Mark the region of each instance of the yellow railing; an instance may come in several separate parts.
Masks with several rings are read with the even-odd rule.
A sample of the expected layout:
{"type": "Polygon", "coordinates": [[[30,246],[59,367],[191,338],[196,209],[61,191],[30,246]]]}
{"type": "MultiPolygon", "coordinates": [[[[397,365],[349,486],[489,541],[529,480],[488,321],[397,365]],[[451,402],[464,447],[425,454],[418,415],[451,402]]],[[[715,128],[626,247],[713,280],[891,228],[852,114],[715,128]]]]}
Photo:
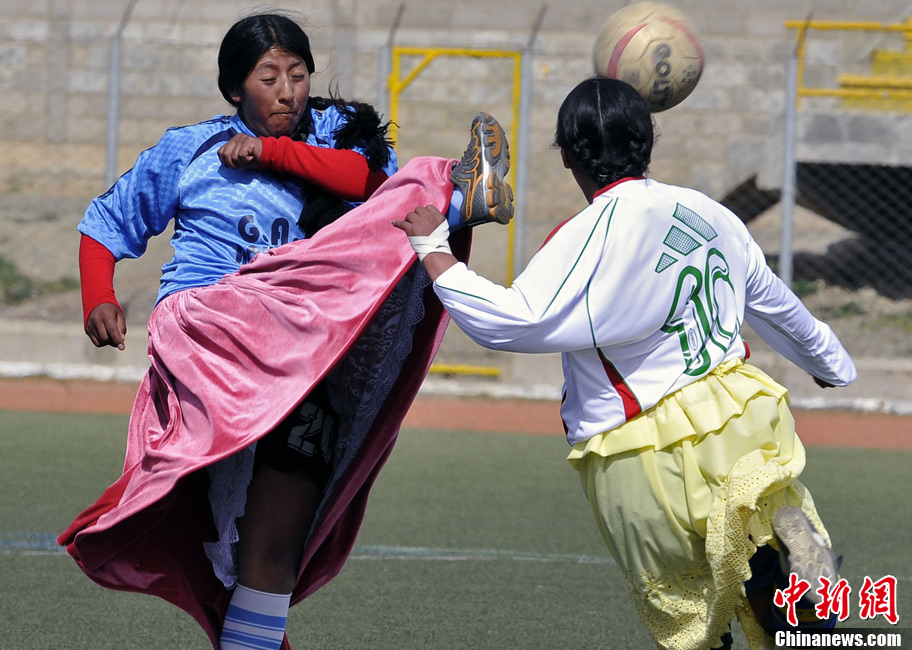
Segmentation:
{"type": "MultiPolygon", "coordinates": [[[[390,120],[394,125],[397,121],[399,106],[399,96],[404,89],[417,78],[420,73],[439,57],[505,58],[513,60],[512,119],[509,137],[510,142],[517,142],[519,118],[521,77],[521,52],[506,50],[484,50],[460,48],[408,47],[397,46],[392,48],[392,67],[388,82],[390,97],[390,120]],[[403,77],[402,57],[422,57],[403,77]]],[[[435,363],[430,368],[430,373],[441,374],[498,377],[500,373],[499,369],[494,367],[435,363]]],[[[512,283],[513,256],[515,235],[514,224],[512,220],[508,225],[508,234],[506,284],[512,283]]],[[[515,186],[514,168],[510,167],[509,178],[510,183],[515,186]]]]}
{"type": "MultiPolygon", "coordinates": [[[[509,50],[485,50],[461,48],[409,47],[397,46],[392,49],[392,69],[388,83],[390,98],[390,120],[394,125],[398,119],[399,96],[404,89],[417,78],[420,73],[439,57],[505,58],[513,60],[512,115],[512,121],[508,141],[514,144],[517,140],[520,104],[521,68],[521,52],[509,50]],[[423,57],[404,77],[402,73],[402,57],[423,57]]],[[[508,225],[507,267],[505,284],[509,285],[513,280],[515,232],[514,222],[512,220],[508,225]]],[[[511,167],[508,180],[515,188],[515,169],[511,167]]]]}
{"type": "Polygon", "coordinates": [[[435,363],[430,368],[430,372],[436,374],[467,375],[497,378],[500,374],[499,369],[495,367],[472,365],[435,363]]]}
{"type": "Polygon", "coordinates": [[[908,49],[912,39],[912,22],[898,23],[883,23],[863,21],[838,21],[808,20],[806,21],[787,21],[784,27],[796,30],[797,44],[796,50],[797,66],[797,100],[800,104],[801,97],[833,97],[847,99],[864,99],[868,100],[891,99],[912,99],[912,77],[894,76],[869,76],[853,74],[843,74],[838,76],[839,88],[823,88],[805,87],[804,80],[807,33],[812,30],[823,31],[855,31],[887,34],[894,33],[902,33],[908,49]]]}

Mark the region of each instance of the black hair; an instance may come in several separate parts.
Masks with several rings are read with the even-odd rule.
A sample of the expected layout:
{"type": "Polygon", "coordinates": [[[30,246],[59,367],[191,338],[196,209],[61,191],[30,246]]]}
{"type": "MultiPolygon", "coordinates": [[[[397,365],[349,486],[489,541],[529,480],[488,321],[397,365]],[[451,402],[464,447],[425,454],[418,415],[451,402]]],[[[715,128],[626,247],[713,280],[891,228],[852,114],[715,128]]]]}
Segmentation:
{"type": "MultiPolygon", "coordinates": [[[[262,56],[274,46],[302,58],[310,74],[314,72],[315,66],[308,36],[297,22],[286,16],[274,13],[263,13],[248,16],[237,21],[228,31],[222,41],[218,57],[219,72],[218,86],[224,98],[233,106],[239,106],[231,95],[237,95],[243,84],[262,56]]],[[[384,124],[375,109],[370,104],[344,100],[331,92],[328,98],[310,96],[300,121],[289,137],[296,140],[306,140],[312,129],[311,110],[321,111],[334,105],[347,119],[334,134],[337,149],[363,148],[370,170],[381,170],[389,163],[391,142],[388,136],[389,121],[384,124]]],[[[308,237],[352,208],[350,203],[314,186],[302,183],[306,201],[298,222],[308,237]]]]}
{"type": "MultiPolygon", "coordinates": [[[[389,161],[392,142],[388,135],[389,122],[382,123],[380,116],[370,104],[344,100],[330,92],[331,97],[309,97],[308,107],[320,112],[333,105],[348,119],[334,132],[336,149],[351,149],[359,146],[367,159],[369,169],[376,171],[384,170],[389,161]]],[[[299,226],[310,236],[352,209],[352,205],[345,200],[315,186],[309,185],[304,188],[306,201],[298,221],[299,226]]],[[[291,137],[295,139],[305,139],[311,128],[311,111],[307,110],[291,137]]]]}
{"type": "Polygon", "coordinates": [[[626,177],[640,177],[647,173],[655,138],[652,115],[644,98],[630,85],[620,80],[604,77],[592,77],[578,84],[566,97],[559,110],[554,145],[566,151],[583,172],[603,187],[626,177]]]}
{"type": "Polygon", "coordinates": [[[218,87],[226,101],[234,107],[239,105],[231,96],[238,94],[244,82],[256,66],[261,57],[274,46],[299,57],[304,61],[309,73],[313,74],[315,67],[308,36],[294,20],[281,14],[267,13],[251,15],[237,21],[228,31],[221,42],[218,58],[219,75],[218,80],[218,87]]]}

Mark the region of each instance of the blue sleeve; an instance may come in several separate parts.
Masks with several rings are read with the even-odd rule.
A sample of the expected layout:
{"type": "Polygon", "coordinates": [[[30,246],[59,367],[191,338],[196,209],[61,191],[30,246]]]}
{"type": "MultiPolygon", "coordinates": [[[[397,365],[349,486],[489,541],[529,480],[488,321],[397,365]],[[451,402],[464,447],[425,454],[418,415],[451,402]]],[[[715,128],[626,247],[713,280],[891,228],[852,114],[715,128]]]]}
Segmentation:
{"type": "Polygon", "coordinates": [[[179,193],[179,179],[193,153],[193,147],[186,146],[185,139],[181,137],[182,128],[169,129],[156,145],[140,154],[132,169],[127,172],[104,194],[93,200],[77,228],[79,232],[93,238],[111,251],[116,260],[139,257],[145,252],[148,240],[164,231],[177,212],[179,193]]]}

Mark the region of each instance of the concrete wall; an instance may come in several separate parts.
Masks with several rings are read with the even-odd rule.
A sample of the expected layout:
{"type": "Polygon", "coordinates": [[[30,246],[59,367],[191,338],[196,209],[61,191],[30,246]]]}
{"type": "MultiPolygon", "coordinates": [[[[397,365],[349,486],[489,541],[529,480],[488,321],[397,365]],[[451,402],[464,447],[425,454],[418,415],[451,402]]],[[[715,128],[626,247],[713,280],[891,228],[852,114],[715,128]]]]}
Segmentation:
{"type": "MultiPolygon", "coordinates": [[[[110,43],[126,13],[129,0],[0,0],[0,255],[37,277],[75,276],[75,226],[90,198],[104,190],[110,43]]],[[[719,199],[759,174],[762,188],[777,188],[781,174],[781,148],[786,59],[795,47],[794,33],[783,22],[802,19],[892,22],[901,19],[907,0],[764,0],[668,0],[689,14],[701,33],[707,62],[699,87],[680,106],[655,116],[660,136],[651,166],[654,178],[694,187],[719,199]]],[[[394,40],[396,45],[524,51],[544,3],[538,0],[484,1],[314,0],[293,6],[311,37],[317,66],[314,93],[336,88],[344,96],[386,106],[380,66],[398,9],[405,6],[394,40]]],[[[121,173],[170,126],[191,123],[231,110],[216,90],[216,54],[223,34],[249,4],[231,0],[137,0],[123,31],[122,87],[117,174],[121,173]]],[[[553,226],[583,207],[583,197],[551,147],[557,108],[569,89],[592,72],[591,46],[603,20],[626,3],[588,0],[549,3],[529,56],[532,86],[528,149],[521,152],[513,142],[514,166],[526,165],[529,181],[528,194],[517,197],[526,216],[521,258],[530,257],[553,226]]],[[[401,96],[398,150],[401,163],[421,153],[458,157],[466,145],[468,123],[478,110],[492,111],[510,131],[514,126],[510,100],[514,79],[510,62],[495,59],[443,58],[431,64],[401,96]]],[[[93,349],[78,328],[80,309],[76,293],[38,305],[4,310],[2,363],[27,371],[30,363],[46,369],[61,360],[128,373],[144,366],[142,331],[157,285],[157,268],[169,253],[163,240],[139,261],[118,265],[118,296],[130,306],[132,350],[115,361],[93,349]]],[[[906,120],[852,115],[830,100],[805,104],[799,125],[799,154],[810,158],[862,151],[882,160],[905,162],[906,120]]],[[[554,359],[493,354],[467,342],[451,327],[442,351],[443,362],[500,366],[508,383],[544,382],[552,393],[560,371],[554,359]]],[[[876,44],[876,36],[838,36],[809,43],[806,82],[832,85],[839,70],[863,71],[866,49],[876,44]]],[[[508,229],[488,228],[478,232],[473,250],[473,266],[492,279],[508,275],[508,229]]]]}
{"type": "MultiPolygon", "coordinates": [[[[784,20],[802,19],[812,12],[814,19],[892,21],[907,4],[904,0],[820,0],[801,4],[790,0],[681,0],[674,2],[691,16],[703,36],[707,60],[704,76],[693,95],[673,110],[656,116],[661,135],[652,166],[656,178],[693,186],[718,198],[758,171],[773,124],[781,120],[785,58],[794,46],[794,34],[783,26],[784,20]]],[[[17,153],[0,161],[0,189],[38,187],[54,177],[54,191],[97,192],[103,176],[110,38],[126,14],[127,1],[43,0],[27,3],[2,0],[0,14],[0,146],[17,153]]],[[[245,2],[161,0],[137,0],[123,32],[123,94],[121,106],[119,173],[128,168],[139,151],[153,143],[167,126],[192,122],[228,110],[215,87],[217,46],[226,28],[249,7],[245,2]]],[[[395,40],[398,45],[524,49],[543,3],[529,0],[501,2],[313,0],[302,7],[294,5],[312,37],[317,63],[316,91],[323,92],[332,85],[345,95],[383,104],[378,64],[399,6],[405,7],[395,40]]],[[[591,44],[603,20],[625,3],[570,0],[548,6],[531,54],[533,82],[529,151],[514,154],[527,163],[531,180],[528,249],[533,251],[554,220],[573,212],[579,204],[578,193],[550,147],[556,110],[569,88],[591,72],[591,44]]],[[[400,154],[404,161],[420,152],[458,156],[463,146],[465,126],[478,109],[491,110],[510,126],[509,89],[512,71],[502,63],[451,59],[434,62],[402,96],[400,154]]],[[[831,60],[846,56],[839,48],[864,46],[860,43],[827,46],[817,56],[831,60]]]]}

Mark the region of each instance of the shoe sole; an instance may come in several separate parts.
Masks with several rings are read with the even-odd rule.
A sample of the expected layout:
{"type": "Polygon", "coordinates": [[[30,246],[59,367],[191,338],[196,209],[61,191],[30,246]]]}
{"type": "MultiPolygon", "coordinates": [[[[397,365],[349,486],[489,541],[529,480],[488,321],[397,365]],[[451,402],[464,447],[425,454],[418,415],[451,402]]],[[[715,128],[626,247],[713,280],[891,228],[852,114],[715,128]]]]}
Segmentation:
{"type": "Polygon", "coordinates": [[[772,526],[776,535],[788,551],[787,557],[789,572],[795,574],[799,579],[810,583],[810,588],[804,597],[817,603],[821,602],[821,596],[815,592],[821,587],[820,578],[826,579],[832,586],[838,581],[838,563],[834,552],[815,538],[816,530],[801,509],[796,507],[786,507],[778,510],[773,517],[772,526]]]}
{"type": "Polygon", "coordinates": [[[510,167],[509,149],[504,132],[497,120],[490,115],[482,112],[477,115],[473,121],[471,129],[471,140],[461,160],[454,168],[451,174],[451,180],[460,188],[471,207],[471,218],[465,222],[468,227],[492,221],[507,225],[513,216],[513,195],[512,188],[504,179],[510,167]],[[484,187],[479,187],[479,183],[484,183],[484,187]]]}

